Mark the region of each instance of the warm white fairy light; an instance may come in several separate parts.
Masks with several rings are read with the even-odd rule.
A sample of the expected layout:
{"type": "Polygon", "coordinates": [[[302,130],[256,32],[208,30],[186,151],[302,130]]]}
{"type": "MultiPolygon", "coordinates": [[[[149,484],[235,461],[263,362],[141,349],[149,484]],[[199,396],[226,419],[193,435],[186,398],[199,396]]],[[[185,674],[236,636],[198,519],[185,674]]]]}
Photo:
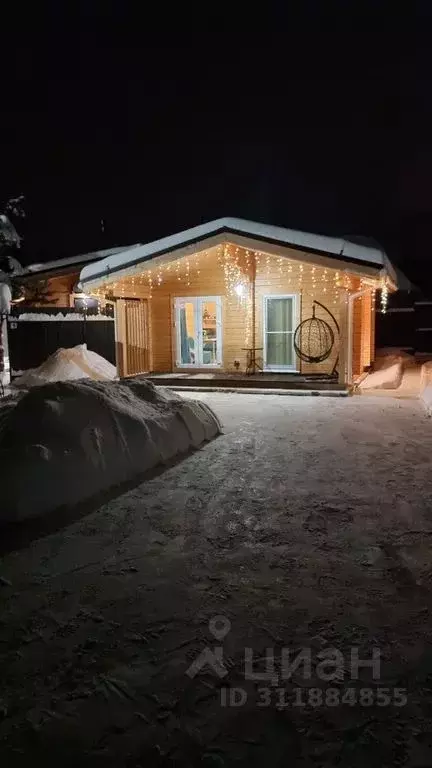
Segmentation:
{"type": "Polygon", "coordinates": [[[313,292],[315,293],[316,285],[316,267],[314,266],[312,267],[311,268],[310,273],[312,285],[313,292]]]}
{"type": "Polygon", "coordinates": [[[348,303],[350,293],[354,290],[371,288],[371,302],[375,306],[375,289],[380,290],[381,310],[386,311],[388,299],[388,285],[381,281],[373,289],[373,280],[354,275],[347,270],[335,270],[285,257],[247,249],[233,244],[224,244],[196,254],[192,253],[164,264],[142,265],[139,271],[127,278],[123,277],[116,282],[105,281],[97,293],[100,303],[99,311],[104,312],[104,301],[110,290],[113,297],[127,298],[136,295],[150,300],[156,297],[163,284],[167,284],[167,290],[174,295],[199,295],[202,287],[210,289],[215,268],[219,271],[225,286],[219,292],[224,293],[228,313],[236,312],[244,340],[241,346],[249,347],[254,339],[252,324],[253,310],[252,301],[253,293],[252,278],[256,272],[258,291],[255,303],[259,307],[261,289],[265,293],[297,293],[303,296],[305,308],[314,299],[320,300],[339,317],[340,301],[348,303]]]}
{"type": "Polygon", "coordinates": [[[241,303],[247,295],[247,289],[249,280],[248,276],[242,268],[240,264],[238,249],[237,252],[231,252],[229,246],[226,244],[218,260],[223,272],[227,296],[236,296],[241,303]]]}
{"type": "Polygon", "coordinates": [[[387,285],[385,281],[383,281],[381,285],[381,311],[384,315],[386,313],[388,304],[388,289],[387,285]]]}

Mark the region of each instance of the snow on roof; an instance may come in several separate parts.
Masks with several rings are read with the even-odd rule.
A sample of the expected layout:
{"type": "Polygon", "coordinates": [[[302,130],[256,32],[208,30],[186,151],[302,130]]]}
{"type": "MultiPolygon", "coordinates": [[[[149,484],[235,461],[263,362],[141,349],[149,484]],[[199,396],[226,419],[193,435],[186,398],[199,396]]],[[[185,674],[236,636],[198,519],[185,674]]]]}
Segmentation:
{"type": "Polygon", "coordinates": [[[139,246],[131,250],[114,253],[101,260],[82,269],[80,279],[81,284],[96,284],[102,279],[146,261],[186,246],[190,246],[208,238],[225,233],[231,233],[253,238],[259,241],[288,246],[311,252],[330,255],[336,258],[365,263],[387,271],[395,279],[394,271],[384,251],[379,247],[361,244],[346,239],[314,234],[235,218],[226,217],[218,219],[170,236],[139,246]]]}
{"type": "Polygon", "coordinates": [[[138,247],[139,243],[131,246],[122,246],[105,249],[92,252],[86,254],[82,254],[41,263],[30,264],[26,268],[26,273],[37,273],[60,269],[63,267],[68,267],[89,262],[99,261],[115,254],[128,251],[138,247]]]}

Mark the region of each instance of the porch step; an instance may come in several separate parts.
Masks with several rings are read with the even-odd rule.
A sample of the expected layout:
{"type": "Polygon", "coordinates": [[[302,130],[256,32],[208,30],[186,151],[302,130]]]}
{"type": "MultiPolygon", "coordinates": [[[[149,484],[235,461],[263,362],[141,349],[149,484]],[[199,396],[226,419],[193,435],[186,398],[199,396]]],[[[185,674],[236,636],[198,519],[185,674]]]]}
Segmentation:
{"type": "Polygon", "coordinates": [[[223,389],[235,391],[240,390],[263,390],[295,392],[347,392],[347,388],[343,385],[331,380],[296,378],[291,376],[270,378],[265,376],[235,377],[226,377],[220,376],[211,378],[207,376],[200,377],[196,375],[190,377],[182,375],[178,376],[156,375],[147,376],[154,384],[179,389],[191,389],[198,388],[203,390],[210,389],[216,390],[223,389]]]}
{"type": "Polygon", "coordinates": [[[183,385],[174,387],[170,384],[169,386],[179,392],[206,392],[239,394],[252,395],[250,394],[261,395],[296,396],[342,397],[348,397],[351,393],[348,389],[336,390],[328,390],[296,389],[266,388],[262,387],[258,388],[250,387],[194,386],[185,386],[183,385]]]}

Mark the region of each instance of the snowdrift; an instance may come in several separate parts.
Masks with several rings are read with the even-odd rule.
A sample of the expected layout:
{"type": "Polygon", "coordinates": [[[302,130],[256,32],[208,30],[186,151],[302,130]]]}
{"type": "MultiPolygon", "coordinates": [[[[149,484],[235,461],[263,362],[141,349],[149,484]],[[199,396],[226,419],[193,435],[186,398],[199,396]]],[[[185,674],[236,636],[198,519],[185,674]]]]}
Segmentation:
{"type": "Polygon", "coordinates": [[[430,361],[423,364],[421,369],[420,386],[420,397],[426,409],[427,415],[432,416],[432,362],[430,361]]]}
{"type": "Polygon", "coordinates": [[[401,383],[403,372],[402,362],[396,362],[391,365],[371,373],[361,382],[359,386],[360,390],[375,389],[397,389],[401,383]]]}
{"type": "Polygon", "coordinates": [[[412,364],[415,362],[414,356],[401,349],[389,347],[390,348],[381,348],[376,351],[376,353],[373,367],[375,372],[392,366],[397,363],[401,364],[403,368],[412,364]]]}
{"type": "Polygon", "coordinates": [[[52,382],[74,380],[88,378],[95,380],[114,380],[117,375],[116,368],[104,358],[96,353],[87,349],[87,344],[82,344],[68,349],[60,348],[48,358],[37,368],[26,371],[14,381],[14,386],[20,388],[28,388],[52,382]]]}
{"type": "Polygon", "coordinates": [[[193,448],[198,448],[202,442],[214,438],[220,431],[219,421],[211,409],[204,403],[187,399],[165,388],[157,387],[143,378],[110,382],[99,382],[88,380],[48,384],[31,390],[21,397],[13,407],[6,409],[0,423],[0,465],[2,469],[0,521],[14,521],[46,514],[63,505],[72,505],[89,498],[101,491],[137,477],[147,470],[193,448]]]}

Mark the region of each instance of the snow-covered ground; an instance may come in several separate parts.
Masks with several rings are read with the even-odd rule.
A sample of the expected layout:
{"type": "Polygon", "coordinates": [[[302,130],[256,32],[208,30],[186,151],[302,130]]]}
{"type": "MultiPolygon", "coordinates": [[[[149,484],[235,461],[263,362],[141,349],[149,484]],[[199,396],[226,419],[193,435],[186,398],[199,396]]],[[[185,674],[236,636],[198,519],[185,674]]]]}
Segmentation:
{"type": "MultiPolygon", "coordinates": [[[[432,581],[432,428],[419,401],[370,396],[344,399],[198,393],[192,395],[213,406],[225,426],[225,433],[193,455],[91,513],[46,536],[37,528],[32,535],[40,537],[2,559],[0,638],[2,690],[0,694],[0,764],[112,766],[277,766],[294,765],[385,766],[431,765],[430,652],[432,641],[431,585],[432,581]],[[267,706],[258,706],[257,684],[243,679],[245,645],[262,661],[266,648],[311,649],[313,656],[331,645],[347,656],[353,646],[362,658],[371,658],[373,645],[381,650],[380,679],[374,681],[369,668],[360,669],[360,685],[376,696],[376,688],[409,688],[406,707],[359,705],[291,707],[279,712],[275,693],[267,706]],[[227,675],[222,682],[210,672],[192,679],[185,672],[206,645],[223,645],[227,675]],[[220,707],[219,685],[245,687],[248,703],[238,708],[220,707]],[[209,621],[218,614],[230,620],[232,629],[222,641],[209,634],[209,621]]],[[[322,687],[314,668],[311,681],[297,673],[287,689],[322,687]]],[[[347,662],[340,681],[326,684],[340,692],[354,687],[347,662]]],[[[4,550],[14,532],[2,535],[4,550]]]]}
{"type": "Polygon", "coordinates": [[[389,396],[400,398],[420,398],[427,382],[430,378],[431,364],[421,362],[402,350],[392,349],[386,350],[379,350],[374,365],[374,371],[361,380],[358,391],[363,395],[382,396],[389,396]]]}

